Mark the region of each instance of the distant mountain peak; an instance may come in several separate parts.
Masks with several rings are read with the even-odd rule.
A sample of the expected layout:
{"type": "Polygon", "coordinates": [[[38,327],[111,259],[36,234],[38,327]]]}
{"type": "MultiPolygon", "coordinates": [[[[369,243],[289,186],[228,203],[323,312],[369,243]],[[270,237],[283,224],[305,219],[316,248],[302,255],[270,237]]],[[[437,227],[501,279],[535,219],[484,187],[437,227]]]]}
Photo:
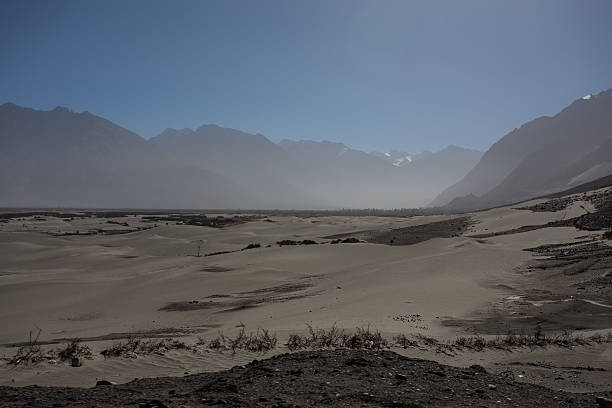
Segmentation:
{"type": "Polygon", "coordinates": [[[282,139],[278,144],[282,149],[288,150],[294,148],[311,148],[322,149],[330,151],[339,152],[338,156],[350,150],[344,143],[338,142],[327,141],[299,140],[299,141],[288,139],[282,139]]]}
{"type": "Polygon", "coordinates": [[[193,133],[193,130],[190,128],[177,129],[173,128],[167,128],[159,134],[162,135],[172,135],[176,134],[180,135],[193,133]]]}
{"type": "Polygon", "coordinates": [[[7,102],[1,105],[0,106],[0,107],[7,108],[12,108],[19,107],[19,106],[11,102],[7,102]]]}
{"type": "Polygon", "coordinates": [[[203,124],[195,130],[197,132],[201,130],[208,129],[217,129],[222,128],[221,126],[214,124],[203,124]]]}

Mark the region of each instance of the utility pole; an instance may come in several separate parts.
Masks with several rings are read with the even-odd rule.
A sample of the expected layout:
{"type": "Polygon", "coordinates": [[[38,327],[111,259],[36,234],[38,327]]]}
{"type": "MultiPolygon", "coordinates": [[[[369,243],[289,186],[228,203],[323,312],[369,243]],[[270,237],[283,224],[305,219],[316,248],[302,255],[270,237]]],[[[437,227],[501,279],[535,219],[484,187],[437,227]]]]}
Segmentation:
{"type": "Polygon", "coordinates": [[[205,241],[201,239],[199,240],[194,241],[197,245],[196,257],[200,257],[200,252],[201,246],[204,242],[205,241]]]}

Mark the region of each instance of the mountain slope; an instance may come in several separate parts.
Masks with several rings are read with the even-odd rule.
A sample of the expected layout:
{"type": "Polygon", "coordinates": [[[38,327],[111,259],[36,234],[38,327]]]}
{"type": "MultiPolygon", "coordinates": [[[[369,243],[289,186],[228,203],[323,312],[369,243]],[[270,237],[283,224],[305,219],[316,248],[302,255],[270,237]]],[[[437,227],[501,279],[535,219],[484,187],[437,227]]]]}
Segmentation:
{"type": "Polygon", "coordinates": [[[174,208],[215,207],[232,203],[236,205],[244,199],[244,195],[225,178],[208,171],[170,162],[164,153],[141,137],[104,119],[87,112],[75,113],[60,107],[50,111],[40,111],[5,103],[0,109],[0,206],[44,206],[174,208]]]}
{"type": "Polygon", "coordinates": [[[480,159],[481,152],[451,146],[439,152],[416,155],[398,165],[396,159],[352,149],[340,143],[304,141],[296,142],[285,140],[277,145],[260,134],[251,134],[214,125],[204,125],[197,129],[168,129],[150,141],[109,121],[87,112],[75,113],[66,108],[42,111],[5,104],[0,107],[0,207],[71,207],[208,208],[287,208],[310,209],[339,208],[392,208],[424,206],[442,189],[454,183],[480,159]]]}
{"type": "Polygon", "coordinates": [[[325,202],[316,202],[294,182],[301,169],[287,155],[283,149],[260,134],[252,134],[215,125],[204,125],[194,131],[190,129],[177,130],[167,129],[159,135],[150,139],[151,143],[169,154],[173,159],[197,168],[209,170],[233,180],[249,198],[240,207],[277,208],[305,208],[326,206],[325,202]]]}
{"type": "Polygon", "coordinates": [[[506,135],[486,152],[478,164],[460,181],[442,192],[431,204],[437,206],[446,204],[454,198],[473,194],[482,198],[484,202],[501,204],[526,199],[549,192],[566,188],[572,184],[591,180],[605,174],[610,168],[611,159],[607,158],[606,154],[612,134],[612,89],[591,97],[579,99],[553,117],[543,117],[527,123],[506,135]]]}

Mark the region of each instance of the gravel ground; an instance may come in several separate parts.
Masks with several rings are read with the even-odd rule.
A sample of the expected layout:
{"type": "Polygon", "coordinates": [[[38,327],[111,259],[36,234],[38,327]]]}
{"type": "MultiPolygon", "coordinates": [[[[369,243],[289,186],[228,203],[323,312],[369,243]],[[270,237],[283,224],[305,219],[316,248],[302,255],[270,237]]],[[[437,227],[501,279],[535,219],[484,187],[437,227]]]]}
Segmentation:
{"type": "Polygon", "coordinates": [[[121,385],[98,385],[90,389],[30,386],[22,388],[0,387],[0,407],[235,407],[298,407],[314,406],[351,407],[472,407],[599,407],[595,396],[556,391],[531,384],[516,382],[511,378],[489,374],[481,367],[457,368],[439,364],[432,361],[406,358],[389,351],[328,350],[285,354],[221,372],[199,374],[173,378],[168,377],[140,379],[121,385]]]}

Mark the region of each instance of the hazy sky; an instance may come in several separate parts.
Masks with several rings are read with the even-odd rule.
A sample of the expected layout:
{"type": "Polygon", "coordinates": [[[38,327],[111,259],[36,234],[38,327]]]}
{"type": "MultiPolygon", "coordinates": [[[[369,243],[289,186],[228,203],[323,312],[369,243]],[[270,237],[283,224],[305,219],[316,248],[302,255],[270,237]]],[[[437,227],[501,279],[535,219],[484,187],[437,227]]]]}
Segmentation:
{"type": "Polygon", "coordinates": [[[485,149],[510,130],[537,116],[555,113],[576,98],[612,87],[612,1],[558,1],[388,1],[325,0],[281,1],[54,1],[0,0],[0,101],[43,109],[64,105],[76,111],[88,110],[150,138],[168,127],[196,127],[207,122],[263,134],[275,142],[283,138],[341,141],[353,147],[369,150],[403,149],[412,152],[440,148],[452,144],[485,149]]]}

